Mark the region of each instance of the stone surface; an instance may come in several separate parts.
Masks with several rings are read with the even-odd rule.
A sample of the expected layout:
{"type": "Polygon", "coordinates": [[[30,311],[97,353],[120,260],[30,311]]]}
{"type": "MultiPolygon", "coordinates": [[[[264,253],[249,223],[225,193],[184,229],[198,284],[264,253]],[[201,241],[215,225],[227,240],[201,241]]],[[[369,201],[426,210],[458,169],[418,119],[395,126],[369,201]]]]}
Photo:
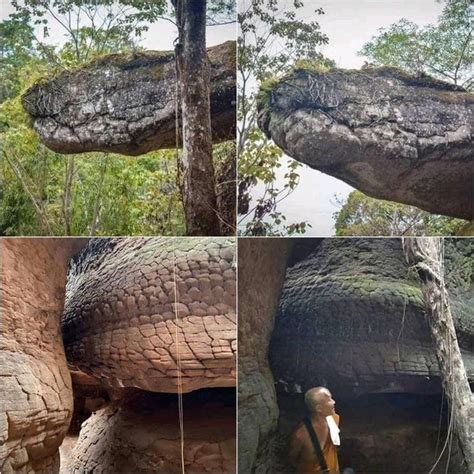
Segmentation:
{"type": "MultiPolygon", "coordinates": [[[[72,473],[92,472],[97,473],[157,473],[176,474],[181,473],[181,446],[177,399],[171,402],[146,394],[141,394],[136,397],[115,403],[94,413],[84,424],[71,460],[72,473]]],[[[191,399],[186,395],[183,400],[184,454],[185,471],[189,474],[208,473],[231,474],[235,472],[236,455],[235,412],[235,393],[229,404],[217,401],[211,402],[191,399]]],[[[209,392],[219,391],[214,389],[209,392]]]]}
{"type": "MultiPolygon", "coordinates": [[[[126,55],[111,55],[100,58],[77,70],[64,72],[52,79],[38,83],[23,95],[23,106],[32,118],[34,127],[43,142],[48,148],[61,153],[77,153],[91,151],[115,152],[130,155],[140,155],[156,149],[175,147],[175,102],[176,88],[174,52],[149,51],[126,55]]],[[[226,42],[208,50],[211,79],[211,112],[213,141],[217,142],[235,138],[235,110],[236,80],[235,63],[236,59],[235,42],[226,42]]]]}
{"type": "Polygon", "coordinates": [[[94,239],[74,260],[69,271],[62,329],[69,364],[101,380],[110,387],[133,387],[151,391],[177,392],[178,383],[178,352],[181,363],[181,380],[184,393],[206,387],[235,387],[236,319],[235,309],[236,287],[234,260],[234,240],[219,238],[141,238],[137,239],[94,239]]]}
{"type": "Polygon", "coordinates": [[[85,244],[85,239],[5,239],[0,240],[1,267],[0,304],[0,472],[5,473],[56,473],[59,469],[59,447],[67,431],[73,408],[71,380],[68,369],[60,332],[60,316],[63,308],[67,267],[70,256],[85,244]]]}
{"type": "Polygon", "coordinates": [[[239,239],[238,245],[239,263],[239,434],[239,473],[244,474],[252,472],[272,472],[274,459],[273,452],[273,441],[278,419],[278,411],[273,376],[269,369],[267,353],[285,272],[290,245],[289,239],[239,239]]]}
{"type": "Polygon", "coordinates": [[[286,76],[261,95],[259,125],[265,133],[292,158],[344,181],[372,197],[413,205],[430,212],[473,220],[474,176],[472,135],[474,95],[445,83],[426,78],[413,77],[392,68],[359,70],[335,70],[325,73],[300,69],[286,76]]]}
{"type": "MultiPolygon", "coordinates": [[[[421,291],[417,275],[410,271],[405,261],[400,239],[324,239],[316,245],[314,251],[305,256],[288,269],[270,349],[271,366],[276,380],[290,392],[303,392],[312,386],[327,385],[336,396],[351,396],[373,392],[440,393],[439,368],[425,316],[421,291]],[[290,353],[293,357],[281,357],[290,353]]],[[[471,325],[463,322],[463,318],[472,320],[472,312],[456,314],[456,324],[468,376],[474,378],[473,334],[470,330],[471,325]]]]}

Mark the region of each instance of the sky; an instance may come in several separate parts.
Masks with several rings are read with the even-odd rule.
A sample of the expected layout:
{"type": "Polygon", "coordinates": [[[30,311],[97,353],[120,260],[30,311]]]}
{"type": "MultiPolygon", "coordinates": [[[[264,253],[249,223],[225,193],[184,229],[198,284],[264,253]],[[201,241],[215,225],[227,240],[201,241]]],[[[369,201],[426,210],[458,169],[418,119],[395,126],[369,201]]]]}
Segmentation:
{"type": "MultiPolygon", "coordinates": [[[[152,50],[168,50],[173,49],[173,42],[177,35],[174,25],[167,21],[163,20],[150,25],[148,32],[145,33],[141,44],[144,48],[152,50]]],[[[207,28],[207,45],[210,46],[216,45],[232,39],[236,40],[236,24],[230,24],[228,25],[213,26],[207,28]]],[[[57,44],[62,44],[65,40],[64,31],[60,25],[49,16],[49,24],[51,28],[50,38],[46,42],[57,44]]],[[[15,11],[10,0],[0,0],[0,21],[2,21],[15,11]]],[[[40,33],[39,29],[36,34],[40,33]]]]}
{"type": "MultiPolygon", "coordinates": [[[[300,11],[299,16],[309,21],[314,20],[319,22],[321,29],[329,38],[329,43],[321,48],[321,52],[336,62],[339,68],[360,68],[366,59],[356,54],[376,34],[379,28],[386,27],[402,18],[408,19],[420,25],[434,23],[441,12],[443,4],[433,0],[305,0],[305,6],[300,11]],[[325,14],[320,16],[314,15],[314,9],[323,7],[325,14]]],[[[307,221],[313,226],[304,235],[311,236],[334,236],[334,226],[333,213],[339,209],[335,195],[341,199],[347,197],[353,188],[341,181],[303,165],[299,170],[300,176],[300,183],[294,192],[279,204],[279,209],[287,218],[287,223],[307,221]]],[[[284,164],[277,175],[281,178],[287,170],[284,164]]],[[[253,195],[258,196],[262,188],[255,187],[253,195]]],[[[288,0],[281,0],[282,5],[288,4],[288,0]]],[[[284,158],[283,163],[291,158],[284,158]]]]}

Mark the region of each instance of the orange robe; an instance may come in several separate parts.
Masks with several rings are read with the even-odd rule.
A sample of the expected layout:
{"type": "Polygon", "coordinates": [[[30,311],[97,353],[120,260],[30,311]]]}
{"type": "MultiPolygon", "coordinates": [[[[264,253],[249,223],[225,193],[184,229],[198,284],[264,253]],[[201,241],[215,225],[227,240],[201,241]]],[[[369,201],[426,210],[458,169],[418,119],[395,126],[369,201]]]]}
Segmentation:
{"type": "MultiPolygon", "coordinates": [[[[322,471],[309,434],[305,425],[301,423],[292,435],[290,451],[290,457],[296,469],[296,473],[300,474],[307,473],[321,473],[322,471]]],[[[332,474],[339,474],[339,467],[336,447],[332,442],[328,427],[328,432],[326,441],[322,450],[328,468],[332,474]]],[[[332,415],[338,425],[340,419],[339,415],[332,415]]]]}

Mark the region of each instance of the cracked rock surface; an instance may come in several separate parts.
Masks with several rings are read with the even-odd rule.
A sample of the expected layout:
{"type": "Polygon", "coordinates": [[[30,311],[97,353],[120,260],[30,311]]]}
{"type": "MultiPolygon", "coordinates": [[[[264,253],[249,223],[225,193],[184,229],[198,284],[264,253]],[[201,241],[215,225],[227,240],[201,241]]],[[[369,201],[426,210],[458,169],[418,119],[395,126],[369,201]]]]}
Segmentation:
{"type": "MultiPolygon", "coordinates": [[[[110,405],[97,411],[83,424],[79,438],[73,452],[72,465],[72,473],[96,472],[113,474],[118,473],[152,473],[181,474],[181,445],[177,403],[171,404],[151,394],[142,393],[136,396],[110,405]]],[[[231,474],[235,473],[236,452],[235,433],[235,396],[233,404],[227,405],[221,402],[199,401],[195,403],[189,398],[184,398],[184,461],[186,473],[193,474],[204,473],[231,474]]]]}
{"type": "MultiPolygon", "coordinates": [[[[34,128],[46,146],[59,153],[77,153],[91,151],[115,152],[130,155],[140,155],[153,150],[175,147],[175,103],[176,89],[174,52],[147,51],[126,55],[114,54],[97,59],[80,69],[64,72],[52,79],[37,83],[25,93],[22,100],[24,108],[32,118],[34,128]]],[[[236,53],[235,42],[230,41],[208,49],[211,86],[211,112],[213,143],[235,138],[236,53]]]]}
{"type": "Polygon", "coordinates": [[[18,473],[52,474],[59,471],[59,447],[67,431],[73,407],[71,379],[67,365],[60,329],[60,316],[63,308],[67,267],[70,256],[84,244],[84,239],[1,239],[0,244],[0,451],[0,470],[3,474],[18,473]]]}
{"type": "Polygon", "coordinates": [[[467,219],[473,219],[474,186],[474,150],[472,142],[474,95],[454,86],[428,78],[413,77],[392,68],[378,68],[361,70],[335,70],[325,73],[300,69],[286,76],[261,95],[259,103],[259,125],[266,135],[294,159],[344,181],[370,196],[416,206],[429,212],[467,219]]]}
{"type": "MultiPolygon", "coordinates": [[[[346,396],[380,392],[435,393],[441,391],[439,368],[425,317],[421,291],[417,276],[410,271],[405,261],[400,239],[324,239],[316,248],[293,266],[288,268],[270,349],[270,360],[274,378],[293,392],[298,385],[303,393],[310,387],[321,385],[330,386],[334,393],[346,396]],[[290,353],[292,357],[281,357],[290,353]]],[[[468,324],[472,312],[453,314],[468,377],[474,379],[474,361],[472,324],[468,324]]]]}
{"type": "Polygon", "coordinates": [[[181,359],[181,379],[184,393],[207,387],[235,387],[236,330],[235,297],[234,239],[204,238],[187,239],[161,238],[140,238],[136,239],[103,239],[91,240],[88,246],[75,257],[69,271],[62,328],[67,357],[70,365],[102,380],[110,387],[133,387],[156,392],[176,392],[178,384],[177,354],[181,359]]]}
{"type": "Polygon", "coordinates": [[[278,413],[274,379],[269,367],[268,358],[268,348],[282,287],[290,245],[289,239],[267,238],[263,239],[239,239],[239,394],[239,473],[244,474],[251,472],[273,472],[274,454],[274,435],[277,427],[278,413]]]}

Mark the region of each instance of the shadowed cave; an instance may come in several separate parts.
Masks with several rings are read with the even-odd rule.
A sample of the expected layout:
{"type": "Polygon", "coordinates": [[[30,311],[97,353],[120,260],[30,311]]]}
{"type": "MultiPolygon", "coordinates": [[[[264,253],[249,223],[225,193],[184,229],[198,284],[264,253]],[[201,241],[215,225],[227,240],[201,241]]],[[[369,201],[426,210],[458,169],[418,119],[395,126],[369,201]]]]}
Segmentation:
{"type": "MultiPolygon", "coordinates": [[[[431,469],[445,444],[449,422],[448,409],[442,393],[439,369],[426,319],[419,281],[405,262],[400,239],[298,239],[288,242],[273,240],[266,242],[267,249],[260,248],[261,257],[257,258],[248,240],[239,242],[240,285],[243,289],[239,297],[239,340],[247,337],[240,350],[239,381],[239,472],[292,473],[288,458],[289,437],[304,415],[303,393],[311,387],[324,386],[330,389],[336,402],[336,411],[341,417],[341,445],[339,459],[341,468],[351,467],[358,473],[426,473],[431,469]],[[245,295],[249,274],[251,282],[258,278],[259,286],[245,295]],[[254,335],[263,333],[265,343],[258,344],[254,335]],[[252,351],[259,361],[258,367],[248,358],[252,351]],[[276,260],[286,266],[276,275],[276,260]],[[255,448],[244,440],[253,436],[255,448]],[[273,266],[272,279],[265,277],[273,266]],[[263,294],[271,294],[273,298],[263,299],[263,294]]],[[[474,346],[472,309],[473,289],[471,276],[472,262],[472,242],[450,238],[445,245],[446,278],[457,335],[469,380],[474,380],[474,346]]],[[[448,473],[467,473],[455,436],[446,446],[442,458],[433,472],[445,472],[449,457],[448,473]]]]}

